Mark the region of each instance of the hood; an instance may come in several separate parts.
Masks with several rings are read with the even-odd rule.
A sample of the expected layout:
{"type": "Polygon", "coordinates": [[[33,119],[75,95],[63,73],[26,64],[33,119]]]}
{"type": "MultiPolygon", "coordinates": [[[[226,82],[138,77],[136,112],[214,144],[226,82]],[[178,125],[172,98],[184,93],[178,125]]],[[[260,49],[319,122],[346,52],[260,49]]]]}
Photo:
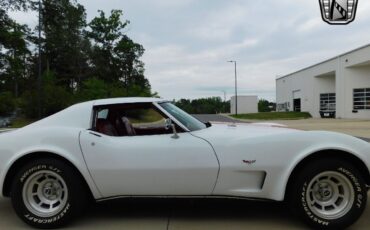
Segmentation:
{"type": "Polygon", "coordinates": [[[283,134],[297,132],[303,132],[303,131],[295,129],[288,128],[284,125],[273,123],[212,123],[212,126],[208,128],[192,132],[193,135],[209,140],[218,141],[222,141],[251,138],[266,136],[283,134]]]}

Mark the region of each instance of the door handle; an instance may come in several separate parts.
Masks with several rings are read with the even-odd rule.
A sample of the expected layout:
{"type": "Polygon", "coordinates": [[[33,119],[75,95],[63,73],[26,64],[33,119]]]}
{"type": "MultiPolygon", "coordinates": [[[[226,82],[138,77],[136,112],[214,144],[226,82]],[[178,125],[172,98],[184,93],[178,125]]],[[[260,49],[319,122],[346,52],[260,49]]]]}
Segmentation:
{"type": "Polygon", "coordinates": [[[101,135],[94,132],[88,132],[91,134],[98,137],[103,137],[101,135]]]}

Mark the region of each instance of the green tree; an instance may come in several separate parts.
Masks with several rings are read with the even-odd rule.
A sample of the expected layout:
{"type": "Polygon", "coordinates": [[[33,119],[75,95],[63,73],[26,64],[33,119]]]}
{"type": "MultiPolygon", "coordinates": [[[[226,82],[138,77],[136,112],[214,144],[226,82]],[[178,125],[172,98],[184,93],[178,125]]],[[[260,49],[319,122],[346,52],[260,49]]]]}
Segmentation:
{"type": "Polygon", "coordinates": [[[269,101],[264,99],[260,99],[258,102],[258,112],[271,112],[270,103],[269,101]]]}
{"type": "Polygon", "coordinates": [[[0,90],[4,91],[5,90],[13,91],[16,98],[18,96],[19,86],[19,82],[23,80],[22,78],[26,77],[27,63],[26,61],[30,54],[30,53],[27,47],[27,40],[29,36],[29,30],[27,26],[21,25],[10,19],[5,11],[0,9],[0,78],[2,81],[0,85],[0,90]]]}
{"type": "Polygon", "coordinates": [[[90,47],[89,41],[83,36],[83,30],[86,25],[86,15],[84,7],[78,3],[74,3],[68,0],[51,0],[47,1],[43,0],[42,19],[43,24],[42,28],[44,33],[43,46],[43,58],[47,65],[44,65],[44,69],[49,68],[53,71],[57,79],[59,85],[63,85],[67,88],[76,88],[76,83],[80,83],[82,78],[86,77],[88,68],[88,55],[90,47]]]}
{"type": "Polygon", "coordinates": [[[91,78],[86,80],[82,83],[82,86],[77,95],[77,101],[85,101],[97,99],[107,98],[109,93],[109,87],[107,83],[106,83],[102,80],[95,78],[91,78]]]}
{"type": "Polygon", "coordinates": [[[31,10],[39,12],[39,0],[0,0],[0,92],[12,92],[12,98],[21,95],[21,99],[16,101],[28,117],[35,118],[37,114],[38,95],[41,93],[42,116],[46,116],[60,110],[74,102],[101,98],[131,96],[158,96],[151,92],[151,85],[144,75],[144,64],[140,59],[144,52],[143,46],[130,39],[124,32],[129,22],[121,19],[122,11],[113,9],[108,17],[102,11],[87,26],[85,8],[75,0],[41,0],[41,27],[36,26],[32,31],[23,25],[19,25],[8,16],[8,11],[15,10],[31,10]],[[42,64],[41,68],[42,76],[42,86],[40,90],[36,86],[38,79],[38,60],[41,54],[42,64]],[[42,39],[38,38],[38,31],[41,31],[42,39]],[[37,48],[41,46],[40,55],[37,48]]]}
{"type": "MultiPolygon", "coordinates": [[[[67,91],[65,87],[57,85],[56,77],[54,73],[50,71],[45,71],[42,76],[42,82],[43,86],[42,91],[42,96],[41,100],[42,106],[43,111],[42,112],[43,116],[48,116],[53,114],[67,107],[73,103],[73,95],[67,91]]],[[[21,105],[22,110],[28,118],[37,118],[38,114],[38,110],[36,106],[37,104],[37,91],[30,89],[24,92],[22,96],[21,105]]]]}
{"type": "Polygon", "coordinates": [[[193,108],[191,104],[191,100],[187,99],[181,99],[177,101],[175,101],[176,106],[177,106],[183,110],[189,113],[194,114],[195,109],[193,108]]]}
{"type": "Polygon", "coordinates": [[[126,91],[126,95],[131,96],[135,96],[139,93],[148,96],[150,95],[150,85],[148,80],[144,76],[144,64],[140,59],[144,52],[144,48],[130,39],[123,31],[129,23],[129,21],[122,21],[121,18],[123,14],[121,10],[112,10],[111,15],[107,17],[103,11],[99,11],[99,16],[94,18],[89,24],[90,30],[86,32],[87,36],[91,39],[93,44],[92,55],[92,61],[94,68],[94,75],[105,81],[112,83],[113,82],[124,85],[126,91]]]}
{"type": "Polygon", "coordinates": [[[103,11],[99,11],[99,16],[94,18],[89,24],[90,30],[86,32],[87,36],[91,39],[93,43],[92,56],[92,60],[94,67],[94,74],[103,80],[110,82],[114,82],[120,80],[120,75],[119,70],[117,66],[118,60],[116,60],[114,53],[114,49],[120,39],[123,35],[123,29],[127,26],[129,22],[127,21],[122,22],[120,18],[122,15],[122,11],[118,10],[112,10],[111,14],[108,18],[103,11]]]}
{"type": "Polygon", "coordinates": [[[0,94],[0,115],[7,115],[14,111],[15,107],[16,104],[13,96],[11,92],[3,92],[1,93],[0,94]]]}
{"type": "Polygon", "coordinates": [[[31,4],[35,3],[34,2],[29,0],[1,0],[0,3],[0,8],[4,10],[25,10],[29,8],[31,4]]]}
{"type": "Polygon", "coordinates": [[[203,98],[191,100],[187,99],[179,99],[181,100],[175,102],[176,105],[185,111],[192,114],[208,114],[225,113],[229,112],[230,108],[229,102],[223,102],[221,98],[219,97],[212,97],[208,98],[203,98]]]}

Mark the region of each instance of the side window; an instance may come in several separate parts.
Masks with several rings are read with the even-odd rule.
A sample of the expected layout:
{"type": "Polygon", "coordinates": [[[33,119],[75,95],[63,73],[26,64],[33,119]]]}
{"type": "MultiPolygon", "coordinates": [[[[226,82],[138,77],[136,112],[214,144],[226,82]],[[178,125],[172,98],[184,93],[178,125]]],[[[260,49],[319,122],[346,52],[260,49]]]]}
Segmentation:
{"type": "Polygon", "coordinates": [[[132,109],[125,111],[124,116],[130,121],[134,128],[139,128],[143,129],[152,128],[164,127],[165,125],[165,118],[158,112],[152,108],[147,108],[149,109],[132,109]]]}
{"type": "Polygon", "coordinates": [[[169,134],[173,132],[166,124],[167,117],[160,112],[150,103],[129,103],[127,104],[111,105],[95,108],[95,120],[94,131],[111,136],[130,136],[153,135],[169,134]]]}

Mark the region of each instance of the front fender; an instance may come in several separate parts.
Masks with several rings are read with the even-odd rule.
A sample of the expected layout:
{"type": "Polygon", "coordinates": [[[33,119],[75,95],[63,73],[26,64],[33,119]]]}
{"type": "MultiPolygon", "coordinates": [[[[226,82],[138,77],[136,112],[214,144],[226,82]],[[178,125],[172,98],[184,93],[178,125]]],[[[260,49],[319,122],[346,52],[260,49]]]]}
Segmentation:
{"type": "Polygon", "coordinates": [[[322,152],[323,154],[332,151],[338,151],[349,154],[349,156],[355,157],[361,161],[366,165],[368,172],[370,172],[370,144],[364,141],[354,137],[342,134],[335,133],[329,132],[312,132],[316,137],[307,147],[302,149],[299,153],[295,154],[286,168],[281,174],[279,179],[275,178],[281,183],[275,185],[276,189],[273,193],[276,194],[275,199],[278,200],[283,200],[286,192],[289,180],[295,168],[303,161],[312,155],[316,153],[322,152]]]}

